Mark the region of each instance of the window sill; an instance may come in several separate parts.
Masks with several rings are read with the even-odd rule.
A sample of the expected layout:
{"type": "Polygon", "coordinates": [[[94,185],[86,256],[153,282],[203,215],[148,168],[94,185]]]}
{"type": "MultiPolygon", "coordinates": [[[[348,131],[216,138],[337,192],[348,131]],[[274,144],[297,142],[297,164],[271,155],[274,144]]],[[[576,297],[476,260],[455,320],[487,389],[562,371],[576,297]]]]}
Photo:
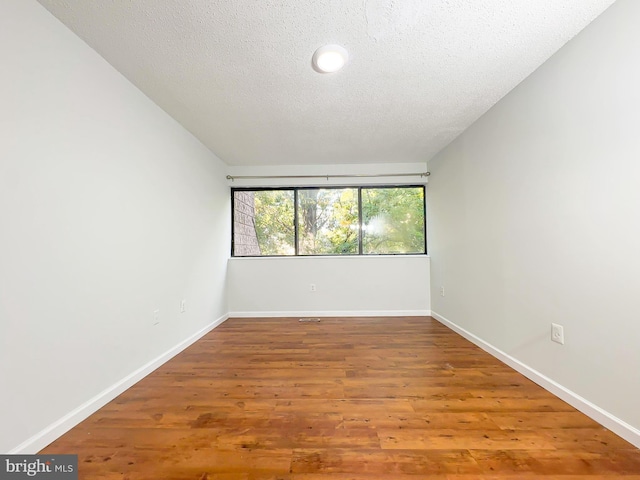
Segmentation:
{"type": "Polygon", "coordinates": [[[311,260],[326,259],[355,259],[400,258],[404,259],[409,258],[430,258],[429,254],[410,254],[406,255],[402,254],[398,254],[394,255],[390,254],[386,254],[382,255],[332,255],[298,256],[256,256],[230,257],[229,259],[234,261],[253,260],[306,260],[313,259],[311,260]]]}

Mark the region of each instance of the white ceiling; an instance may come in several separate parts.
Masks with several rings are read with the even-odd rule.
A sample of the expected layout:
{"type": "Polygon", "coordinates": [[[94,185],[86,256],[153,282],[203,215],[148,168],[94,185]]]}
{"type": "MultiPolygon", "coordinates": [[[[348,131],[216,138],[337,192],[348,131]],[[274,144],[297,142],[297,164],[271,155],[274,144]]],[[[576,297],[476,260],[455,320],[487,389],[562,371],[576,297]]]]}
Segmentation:
{"type": "Polygon", "coordinates": [[[38,0],[42,4],[229,165],[262,165],[425,162],[439,151],[610,5],[614,0],[166,0],[38,0]],[[351,53],[348,65],[336,74],[319,74],[310,66],[314,50],[327,43],[340,43],[351,53]]]}

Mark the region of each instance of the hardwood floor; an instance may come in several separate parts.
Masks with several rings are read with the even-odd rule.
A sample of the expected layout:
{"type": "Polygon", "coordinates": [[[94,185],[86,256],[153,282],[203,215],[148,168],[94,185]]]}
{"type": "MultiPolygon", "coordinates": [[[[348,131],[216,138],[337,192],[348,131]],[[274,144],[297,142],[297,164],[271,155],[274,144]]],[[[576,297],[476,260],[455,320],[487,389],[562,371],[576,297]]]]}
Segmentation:
{"type": "Polygon", "coordinates": [[[362,318],[324,319],[319,323],[301,323],[296,319],[231,319],[87,419],[40,453],[78,453],[80,479],[304,480],[503,479],[549,478],[567,480],[617,478],[640,480],[640,451],[431,318],[362,318]]]}

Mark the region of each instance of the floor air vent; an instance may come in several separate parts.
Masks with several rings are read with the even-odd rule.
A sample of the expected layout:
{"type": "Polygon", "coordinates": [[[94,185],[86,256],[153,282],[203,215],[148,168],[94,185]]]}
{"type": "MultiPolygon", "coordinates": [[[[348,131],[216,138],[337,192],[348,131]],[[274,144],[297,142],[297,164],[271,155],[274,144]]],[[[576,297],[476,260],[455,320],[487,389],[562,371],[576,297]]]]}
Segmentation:
{"type": "Polygon", "coordinates": [[[300,317],[299,322],[320,322],[320,318],[301,318],[300,317]]]}

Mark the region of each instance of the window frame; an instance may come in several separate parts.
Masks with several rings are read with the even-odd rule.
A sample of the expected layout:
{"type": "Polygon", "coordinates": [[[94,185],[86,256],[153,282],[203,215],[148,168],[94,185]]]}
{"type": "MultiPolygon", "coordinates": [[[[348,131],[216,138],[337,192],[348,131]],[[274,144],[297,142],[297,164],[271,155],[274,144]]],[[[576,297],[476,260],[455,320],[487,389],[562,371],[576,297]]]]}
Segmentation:
{"type": "Polygon", "coordinates": [[[281,258],[304,257],[359,257],[394,256],[413,256],[428,255],[426,196],[426,186],[422,184],[381,184],[377,185],[354,185],[306,186],[266,187],[231,187],[231,258],[281,258]],[[383,189],[406,188],[419,188],[423,190],[422,204],[424,245],[423,252],[401,253],[363,253],[363,240],[362,229],[363,225],[362,198],[362,189],[383,189]],[[357,193],[358,223],[358,252],[346,254],[300,254],[299,247],[298,190],[326,190],[350,189],[355,189],[357,193]],[[235,192],[258,192],[261,191],[293,191],[294,213],[294,255],[234,255],[235,231],[235,192]]]}

